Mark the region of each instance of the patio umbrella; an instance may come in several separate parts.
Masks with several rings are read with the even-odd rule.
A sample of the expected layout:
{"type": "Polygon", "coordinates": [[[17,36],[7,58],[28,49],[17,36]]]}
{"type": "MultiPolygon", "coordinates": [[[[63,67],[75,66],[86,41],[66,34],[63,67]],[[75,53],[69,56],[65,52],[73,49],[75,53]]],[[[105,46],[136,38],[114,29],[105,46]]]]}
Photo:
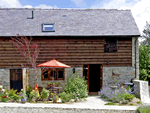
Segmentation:
{"type": "Polygon", "coordinates": [[[46,67],[53,68],[53,80],[54,78],[54,68],[66,68],[71,67],[71,66],[64,64],[54,59],[54,60],[49,61],[41,64],[37,65],[37,67],[46,67]]]}

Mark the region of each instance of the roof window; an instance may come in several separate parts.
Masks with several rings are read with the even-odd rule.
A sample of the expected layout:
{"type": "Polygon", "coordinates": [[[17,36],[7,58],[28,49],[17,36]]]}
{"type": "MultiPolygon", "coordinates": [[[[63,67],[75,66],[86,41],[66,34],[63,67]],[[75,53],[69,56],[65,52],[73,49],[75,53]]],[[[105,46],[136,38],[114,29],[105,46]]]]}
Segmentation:
{"type": "Polygon", "coordinates": [[[45,32],[52,32],[50,31],[54,32],[55,31],[54,28],[54,24],[42,24],[42,31],[45,32]]]}

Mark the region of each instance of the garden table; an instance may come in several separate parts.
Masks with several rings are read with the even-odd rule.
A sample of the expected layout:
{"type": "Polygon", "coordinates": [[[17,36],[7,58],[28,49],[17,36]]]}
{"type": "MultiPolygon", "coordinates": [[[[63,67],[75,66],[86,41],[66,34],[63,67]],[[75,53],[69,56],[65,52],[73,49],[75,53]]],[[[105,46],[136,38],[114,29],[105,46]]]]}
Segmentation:
{"type": "Polygon", "coordinates": [[[62,87],[55,87],[49,88],[51,87],[47,87],[45,88],[51,92],[49,93],[54,93],[54,91],[57,91],[57,96],[59,93],[59,89],[62,89],[62,87]]]}

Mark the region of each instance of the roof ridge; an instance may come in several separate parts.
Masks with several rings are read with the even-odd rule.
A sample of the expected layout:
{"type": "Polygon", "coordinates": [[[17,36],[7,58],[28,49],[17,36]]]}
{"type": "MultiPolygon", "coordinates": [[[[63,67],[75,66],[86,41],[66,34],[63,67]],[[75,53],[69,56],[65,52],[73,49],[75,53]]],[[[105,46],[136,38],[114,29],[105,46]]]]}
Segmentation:
{"type": "Polygon", "coordinates": [[[48,9],[36,8],[0,8],[0,10],[108,10],[106,11],[110,10],[111,12],[111,10],[124,11],[129,11],[132,9],[106,9],[94,8],[96,9],[88,8],[52,8],[48,9]]]}

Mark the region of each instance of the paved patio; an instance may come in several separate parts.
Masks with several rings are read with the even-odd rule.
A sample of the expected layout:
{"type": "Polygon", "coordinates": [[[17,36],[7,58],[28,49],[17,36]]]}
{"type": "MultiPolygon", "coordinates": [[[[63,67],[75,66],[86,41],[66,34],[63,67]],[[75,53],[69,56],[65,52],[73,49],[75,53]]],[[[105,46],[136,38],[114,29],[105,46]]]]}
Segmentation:
{"type": "Polygon", "coordinates": [[[42,107],[40,106],[45,107],[56,107],[71,108],[84,108],[99,109],[97,108],[104,109],[113,109],[128,110],[126,109],[131,110],[135,110],[139,107],[137,106],[124,106],[108,105],[103,105],[105,104],[109,102],[110,101],[108,101],[104,99],[102,99],[98,96],[89,96],[89,97],[85,99],[88,101],[74,103],[68,104],[59,104],[55,103],[53,104],[49,104],[35,103],[37,104],[31,103],[27,103],[23,104],[19,103],[6,103],[0,102],[0,107],[23,107],[21,106],[26,107],[42,107]]]}
{"type": "MultiPolygon", "coordinates": [[[[48,112],[55,113],[80,113],[78,112],[87,113],[135,113],[135,112],[138,107],[139,106],[125,106],[107,105],[103,105],[108,102],[107,100],[103,99],[102,99],[98,96],[89,96],[89,97],[85,99],[87,99],[87,101],[74,103],[68,104],[60,104],[56,103],[52,104],[48,104],[36,103],[37,104],[31,103],[27,103],[23,104],[19,103],[4,103],[0,102],[0,113],[4,112],[11,113],[50,113],[48,112]]],[[[150,106],[150,101],[149,104],[150,106]]]]}

